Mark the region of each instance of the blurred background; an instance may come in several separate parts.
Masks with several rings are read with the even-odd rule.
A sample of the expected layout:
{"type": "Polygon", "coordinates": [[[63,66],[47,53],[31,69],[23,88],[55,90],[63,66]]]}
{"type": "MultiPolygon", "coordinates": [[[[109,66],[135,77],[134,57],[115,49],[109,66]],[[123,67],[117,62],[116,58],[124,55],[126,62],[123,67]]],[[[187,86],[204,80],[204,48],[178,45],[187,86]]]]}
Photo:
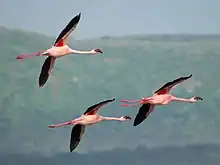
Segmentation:
{"type": "Polygon", "coordinates": [[[29,0],[0,0],[0,92],[0,161],[2,165],[19,164],[45,165],[50,164],[95,164],[140,165],[145,164],[154,165],[218,165],[220,161],[220,108],[220,77],[219,73],[220,59],[220,13],[219,8],[220,2],[216,0],[187,0],[183,1],[165,0],[117,0],[108,1],[100,0],[82,1],[70,0],[57,1],[29,0]],[[171,103],[167,106],[157,107],[147,120],[137,127],[132,126],[134,120],[122,123],[118,122],[104,122],[87,128],[81,141],[74,153],[69,153],[69,143],[71,126],[55,129],[48,129],[47,125],[66,121],[79,116],[90,106],[101,101],[115,97],[116,101],[103,107],[99,115],[112,116],[131,115],[134,119],[139,107],[120,107],[120,99],[136,99],[146,96],[151,96],[153,92],[165,83],[178,77],[190,75],[194,76],[174,89],[172,93],[179,97],[191,98],[193,96],[201,96],[204,100],[194,104],[180,103],[171,103]],[[17,62],[15,58],[19,53],[29,53],[50,48],[61,31],[72,18],[81,11],[82,16],[79,24],[69,39],[69,45],[73,48],[79,50],[89,50],[93,48],[101,48],[105,53],[97,56],[67,56],[56,61],[55,68],[51,77],[43,88],[38,88],[38,77],[45,57],[38,57],[17,62]]]}

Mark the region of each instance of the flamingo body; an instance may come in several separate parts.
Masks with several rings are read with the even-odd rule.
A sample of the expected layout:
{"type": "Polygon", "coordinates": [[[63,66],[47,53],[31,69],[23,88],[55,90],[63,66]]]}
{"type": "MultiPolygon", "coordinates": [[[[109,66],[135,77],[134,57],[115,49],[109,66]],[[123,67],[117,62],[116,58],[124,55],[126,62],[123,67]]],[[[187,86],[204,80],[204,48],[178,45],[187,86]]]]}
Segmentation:
{"type": "Polygon", "coordinates": [[[115,97],[114,99],[106,100],[96,104],[88,108],[80,117],[64,123],[52,125],[47,126],[50,128],[52,128],[61,127],[69,125],[75,125],[72,129],[71,133],[70,144],[70,152],[72,152],[78,145],[81,139],[81,138],[85,131],[85,127],[91,125],[93,125],[102,121],[107,120],[113,120],[122,122],[126,120],[130,120],[132,118],[129,116],[123,116],[119,118],[115,117],[104,117],[99,115],[98,112],[99,109],[106,104],[115,100],[115,97]]]}
{"type": "MultiPolygon", "coordinates": [[[[77,123],[87,126],[89,125],[93,125],[102,121],[102,119],[100,115],[96,114],[92,115],[83,115],[81,116],[79,121],[77,123]]],[[[74,124],[74,121],[73,122],[74,124]]]]}
{"type": "Polygon", "coordinates": [[[151,113],[153,110],[155,106],[166,105],[170,103],[168,102],[174,101],[185,102],[194,103],[198,100],[203,100],[201,97],[197,96],[193,97],[190,99],[178,98],[170,94],[171,89],[176,85],[177,85],[190,78],[191,76],[192,78],[192,74],[190,75],[185,77],[181,77],[169,82],[165,84],[155,92],[154,93],[152,97],[145,97],[139,100],[122,100],[120,101],[124,103],[120,105],[123,106],[136,106],[137,104],[141,104],[142,106],[140,107],[133,124],[133,126],[136,126],[143,122],[151,113]]]}
{"type": "Polygon", "coordinates": [[[56,47],[54,46],[48,49],[43,53],[45,54],[49,54],[49,56],[56,57],[56,58],[60,57],[65,56],[72,53],[74,51],[67,45],[62,45],[64,46],[56,47]]]}

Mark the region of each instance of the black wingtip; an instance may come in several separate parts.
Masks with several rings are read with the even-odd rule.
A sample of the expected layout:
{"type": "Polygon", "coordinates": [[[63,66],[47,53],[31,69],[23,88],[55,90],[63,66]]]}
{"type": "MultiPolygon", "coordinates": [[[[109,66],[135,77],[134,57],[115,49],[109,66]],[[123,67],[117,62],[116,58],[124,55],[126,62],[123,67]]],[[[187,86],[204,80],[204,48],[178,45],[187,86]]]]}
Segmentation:
{"type": "Polygon", "coordinates": [[[140,114],[137,114],[137,115],[134,120],[133,126],[137,126],[143,122],[146,118],[146,117],[140,114]]]}
{"type": "Polygon", "coordinates": [[[186,79],[184,80],[191,78],[192,76],[192,74],[191,74],[187,76],[183,76],[180,78],[186,79]]]}
{"type": "Polygon", "coordinates": [[[74,148],[70,148],[70,152],[73,152],[74,151],[76,147],[72,147],[74,148]]]}
{"type": "Polygon", "coordinates": [[[113,98],[105,101],[109,102],[112,102],[116,100],[115,98],[113,98]]]}
{"type": "Polygon", "coordinates": [[[181,78],[188,79],[192,77],[192,74],[191,74],[188,76],[187,76],[181,78]]]}
{"type": "Polygon", "coordinates": [[[81,12],[75,17],[78,17],[79,21],[81,17],[81,12]]]}
{"type": "Polygon", "coordinates": [[[39,78],[39,88],[42,88],[46,83],[49,77],[49,74],[42,73],[39,78]]]}
{"type": "Polygon", "coordinates": [[[135,127],[139,125],[141,123],[134,122],[133,125],[135,127]]]}
{"type": "Polygon", "coordinates": [[[38,79],[38,83],[40,88],[44,86],[47,81],[49,77],[48,71],[49,73],[49,71],[52,58],[50,55],[49,57],[47,57],[43,64],[42,68],[41,69],[40,75],[38,79]]]}
{"type": "Polygon", "coordinates": [[[192,74],[191,74],[187,77],[190,78],[192,77],[192,74]]]}
{"type": "Polygon", "coordinates": [[[138,122],[136,119],[133,124],[133,126],[137,127],[135,126],[137,126],[142,122],[138,122]]]}
{"type": "Polygon", "coordinates": [[[77,147],[73,148],[70,148],[70,152],[73,152],[76,148],[77,147]]]}
{"type": "Polygon", "coordinates": [[[80,13],[76,15],[75,16],[71,21],[77,24],[80,20],[81,18],[81,13],[80,13]]]}
{"type": "Polygon", "coordinates": [[[76,149],[80,141],[81,140],[76,140],[74,139],[73,143],[70,143],[70,149],[69,147],[70,150],[68,151],[72,152],[76,149]]]}
{"type": "Polygon", "coordinates": [[[105,101],[110,102],[117,100],[116,99],[116,98],[113,98],[105,101]]]}

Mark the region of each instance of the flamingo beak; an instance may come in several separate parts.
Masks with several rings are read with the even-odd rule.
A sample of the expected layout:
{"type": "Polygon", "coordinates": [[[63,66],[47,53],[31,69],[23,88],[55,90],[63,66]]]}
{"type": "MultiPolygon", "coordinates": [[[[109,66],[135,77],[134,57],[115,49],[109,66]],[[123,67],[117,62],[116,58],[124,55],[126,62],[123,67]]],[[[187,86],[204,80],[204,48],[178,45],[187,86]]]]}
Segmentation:
{"type": "Polygon", "coordinates": [[[129,120],[133,119],[129,116],[124,116],[125,119],[129,120]]]}
{"type": "Polygon", "coordinates": [[[204,99],[198,96],[194,98],[197,100],[202,100],[204,99]]]}
{"type": "Polygon", "coordinates": [[[100,49],[95,49],[96,52],[103,54],[103,51],[100,49]]]}

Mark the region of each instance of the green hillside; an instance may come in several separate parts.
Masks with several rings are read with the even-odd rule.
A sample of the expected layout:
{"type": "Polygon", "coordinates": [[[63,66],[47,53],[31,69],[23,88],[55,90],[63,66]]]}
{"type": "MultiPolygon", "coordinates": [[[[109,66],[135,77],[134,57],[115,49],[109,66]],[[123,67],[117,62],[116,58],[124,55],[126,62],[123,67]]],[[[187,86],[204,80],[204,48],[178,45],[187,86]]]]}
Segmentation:
{"type": "Polygon", "coordinates": [[[57,165],[63,164],[64,165],[73,164],[82,165],[86,164],[95,165],[103,165],[103,163],[107,165],[117,164],[118,165],[135,165],[133,164],[142,165],[148,164],[157,165],[205,165],[209,164],[214,165],[219,165],[220,157],[220,147],[215,145],[203,144],[205,145],[193,145],[181,146],[171,147],[173,146],[166,147],[154,148],[138,147],[132,150],[120,148],[108,151],[96,152],[91,152],[86,154],[70,153],[61,153],[48,156],[42,155],[38,153],[20,154],[1,154],[0,159],[2,164],[19,165],[27,165],[31,164],[36,165],[46,165],[50,164],[57,165]]]}
{"type": "Polygon", "coordinates": [[[107,122],[94,126],[88,127],[81,143],[77,149],[78,153],[93,150],[111,149],[117,147],[133,148],[139,145],[153,146],[176,145],[182,145],[190,143],[220,143],[220,112],[219,108],[220,104],[220,77],[219,73],[220,65],[220,37],[212,36],[160,36],[132,36],[116,38],[106,37],[99,39],[83,41],[77,41],[71,40],[70,44],[72,48],[89,50],[95,47],[103,49],[104,54],[96,56],[81,56],[71,55],[57,60],[54,71],[44,88],[39,89],[37,83],[40,70],[45,57],[37,57],[20,61],[14,60],[19,53],[29,53],[49,48],[56,38],[18,30],[11,30],[1,27],[0,32],[0,67],[0,75],[1,79],[0,89],[1,93],[0,98],[0,140],[1,150],[10,150],[22,152],[38,151],[43,152],[59,152],[68,150],[69,138],[71,127],[51,130],[47,128],[48,124],[63,122],[78,116],[85,111],[87,107],[105,99],[116,97],[116,101],[103,108],[100,114],[110,116],[130,115],[134,117],[138,108],[133,107],[125,108],[119,106],[119,99],[136,99],[144,96],[148,96],[167,81],[172,80],[180,76],[186,76],[192,73],[193,77],[173,90],[173,94],[182,97],[202,96],[205,100],[196,104],[172,103],[166,107],[158,107],[145,122],[136,128],[132,126],[133,120],[125,123],[107,122]]]}

